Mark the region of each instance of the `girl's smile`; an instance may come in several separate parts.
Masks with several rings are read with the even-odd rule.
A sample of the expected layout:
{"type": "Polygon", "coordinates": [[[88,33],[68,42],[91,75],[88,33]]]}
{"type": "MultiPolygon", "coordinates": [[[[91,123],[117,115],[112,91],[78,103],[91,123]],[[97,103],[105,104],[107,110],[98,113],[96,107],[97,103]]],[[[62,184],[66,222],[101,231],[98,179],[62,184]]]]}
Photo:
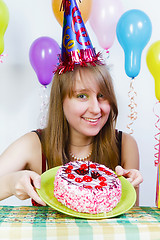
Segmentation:
{"type": "Polygon", "coordinates": [[[97,125],[101,117],[97,118],[91,118],[81,117],[90,124],[93,125],[97,125]]]}

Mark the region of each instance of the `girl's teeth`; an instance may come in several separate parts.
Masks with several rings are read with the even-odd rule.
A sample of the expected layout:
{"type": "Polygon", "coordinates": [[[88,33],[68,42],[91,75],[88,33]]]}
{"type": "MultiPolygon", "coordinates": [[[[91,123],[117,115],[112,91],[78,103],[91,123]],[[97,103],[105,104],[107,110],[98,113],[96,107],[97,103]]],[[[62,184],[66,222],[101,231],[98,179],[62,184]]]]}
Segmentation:
{"type": "Polygon", "coordinates": [[[98,120],[96,119],[85,118],[86,120],[92,122],[96,122],[98,120]]]}

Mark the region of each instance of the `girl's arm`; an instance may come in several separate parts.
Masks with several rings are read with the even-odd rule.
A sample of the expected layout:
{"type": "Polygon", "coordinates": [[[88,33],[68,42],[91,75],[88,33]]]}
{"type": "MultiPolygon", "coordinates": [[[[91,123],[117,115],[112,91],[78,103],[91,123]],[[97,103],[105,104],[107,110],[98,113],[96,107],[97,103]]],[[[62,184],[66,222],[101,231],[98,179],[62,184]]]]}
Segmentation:
{"type": "Polygon", "coordinates": [[[139,205],[139,184],[143,182],[143,179],[141,174],[139,170],[139,153],[136,141],[135,140],[131,135],[124,133],[122,135],[122,143],[121,162],[121,166],[117,166],[116,168],[116,172],[118,175],[122,175],[128,179],[132,184],[135,187],[137,195],[137,200],[136,205],[139,205]]]}
{"type": "Polygon", "coordinates": [[[20,200],[31,197],[40,204],[45,205],[36,192],[34,188],[40,188],[40,175],[42,171],[41,145],[39,139],[35,133],[28,133],[20,138],[8,147],[0,157],[0,200],[1,200],[13,195],[17,196],[20,200]]]}

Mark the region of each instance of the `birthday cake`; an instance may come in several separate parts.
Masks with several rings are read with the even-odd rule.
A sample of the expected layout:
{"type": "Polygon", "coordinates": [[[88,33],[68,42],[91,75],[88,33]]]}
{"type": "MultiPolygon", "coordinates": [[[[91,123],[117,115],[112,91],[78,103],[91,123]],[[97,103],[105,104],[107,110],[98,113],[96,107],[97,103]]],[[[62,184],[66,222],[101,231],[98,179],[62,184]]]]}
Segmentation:
{"type": "Polygon", "coordinates": [[[94,214],[111,211],[117,205],[120,200],[121,196],[121,183],[119,179],[115,173],[110,169],[103,165],[89,161],[77,161],[73,162],[70,162],[59,168],[56,174],[54,182],[54,195],[57,199],[60,202],[67,207],[75,211],[87,213],[94,214]]]}

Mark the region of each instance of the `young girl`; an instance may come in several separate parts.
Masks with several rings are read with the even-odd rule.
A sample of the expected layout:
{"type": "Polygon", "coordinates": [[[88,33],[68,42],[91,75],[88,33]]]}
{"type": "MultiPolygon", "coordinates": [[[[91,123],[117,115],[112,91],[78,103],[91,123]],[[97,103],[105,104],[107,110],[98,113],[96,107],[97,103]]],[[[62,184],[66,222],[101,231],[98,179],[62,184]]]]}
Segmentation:
{"type": "Polygon", "coordinates": [[[138,186],[142,181],[142,177],[139,171],[139,157],[137,145],[133,137],[125,133],[120,132],[115,129],[118,112],[116,99],[112,83],[112,80],[106,65],[98,65],[94,66],[88,65],[84,67],[77,65],[73,71],[68,72],[61,74],[56,73],[53,80],[50,98],[49,114],[47,128],[31,132],[23,136],[11,145],[0,157],[0,200],[4,199],[10,196],[14,195],[21,199],[31,198],[41,205],[45,205],[36,192],[35,188],[40,188],[41,176],[42,172],[53,167],[64,164],[70,161],[85,159],[104,164],[108,167],[116,171],[117,175],[122,175],[130,181],[136,189],[138,194],[138,186]]]}

